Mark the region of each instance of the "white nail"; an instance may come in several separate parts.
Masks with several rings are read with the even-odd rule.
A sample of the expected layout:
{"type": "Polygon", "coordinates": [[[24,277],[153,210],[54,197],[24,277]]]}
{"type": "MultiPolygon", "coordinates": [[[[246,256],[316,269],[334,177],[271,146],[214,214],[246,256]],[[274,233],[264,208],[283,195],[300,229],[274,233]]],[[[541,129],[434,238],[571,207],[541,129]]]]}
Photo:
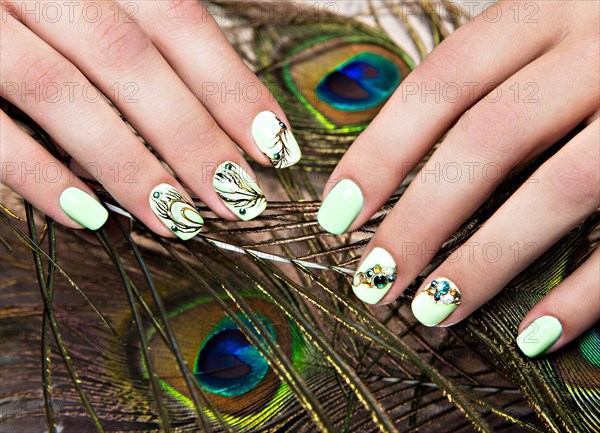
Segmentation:
{"type": "Polygon", "coordinates": [[[254,218],[261,214],[267,207],[267,201],[262,191],[258,185],[248,174],[243,168],[231,161],[226,161],[219,166],[215,172],[213,179],[213,187],[224,203],[232,212],[241,219],[246,221],[254,218]]]}
{"type": "Polygon", "coordinates": [[[168,184],[160,184],[153,189],[149,196],[150,207],[165,226],[181,239],[186,240],[190,239],[200,232],[204,224],[203,219],[193,205],[176,189],[168,184]]]}
{"type": "Polygon", "coordinates": [[[273,112],[267,111],[263,111],[256,116],[252,125],[252,134],[255,142],[262,152],[266,154],[276,168],[284,168],[293,165],[299,161],[301,157],[301,152],[297,142],[289,127],[276,116],[273,112]]]}

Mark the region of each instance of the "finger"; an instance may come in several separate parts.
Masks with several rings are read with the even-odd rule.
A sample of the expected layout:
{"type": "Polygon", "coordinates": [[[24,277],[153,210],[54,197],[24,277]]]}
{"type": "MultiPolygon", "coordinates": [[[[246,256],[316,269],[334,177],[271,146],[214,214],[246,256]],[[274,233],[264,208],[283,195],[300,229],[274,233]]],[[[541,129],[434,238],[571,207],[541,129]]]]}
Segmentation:
{"type": "Polygon", "coordinates": [[[462,320],[494,296],[533,261],[585,218],[593,213],[600,204],[600,149],[597,144],[600,131],[600,122],[597,121],[579,134],[540,168],[478,231],[431,275],[412,303],[412,310],[418,320],[429,326],[440,324],[449,326],[462,320]],[[433,284],[433,291],[431,281],[439,281],[442,276],[454,282],[448,286],[458,288],[461,297],[459,305],[433,284]]]}
{"type": "Polygon", "coordinates": [[[522,352],[529,357],[534,357],[557,350],[575,339],[593,326],[600,318],[600,248],[596,250],[585,262],[541,300],[523,319],[519,328],[517,343],[522,352]]]}
{"type": "Polygon", "coordinates": [[[513,168],[554,143],[596,110],[599,94],[598,87],[574,86],[574,81],[591,82],[596,81],[594,63],[598,66],[598,59],[587,53],[589,48],[567,41],[528,65],[500,86],[495,93],[500,96],[495,101],[481,100],[463,116],[425,165],[379,228],[371,243],[388,250],[402,266],[395,285],[383,298],[383,303],[393,301],[401,292],[426,266],[439,248],[485,200],[513,168]],[[511,89],[526,88],[531,85],[535,93],[516,97],[511,89]],[[570,64],[563,62],[566,55],[574,55],[578,60],[570,64]],[[572,107],[565,113],[565,103],[572,107]]]}
{"type": "Polygon", "coordinates": [[[61,224],[73,228],[87,228],[91,230],[96,230],[104,225],[108,217],[108,212],[99,202],[91,190],[66,167],[51,155],[16,124],[2,111],[0,111],[0,175],[1,183],[13,190],[39,210],[61,224]]]}
{"type": "MultiPolygon", "coordinates": [[[[396,190],[408,174],[440,138],[466,110],[516,72],[540,56],[557,42],[561,32],[543,32],[533,31],[535,27],[522,22],[515,23],[511,9],[513,2],[502,2],[493,7],[498,10],[499,21],[492,23],[482,14],[471,22],[460,28],[437,47],[403,82],[375,119],[342,158],[324,189],[325,205],[329,199],[329,192],[340,180],[348,179],[355,183],[360,191],[367,194],[363,205],[358,199],[336,209],[339,218],[329,218],[326,211],[322,212],[319,219],[324,229],[336,232],[355,229],[365,223],[385,202],[396,190]],[[519,41],[519,47],[515,50],[515,41],[519,41]]],[[[554,9],[542,7],[538,18],[548,25],[564,26],[554,9]]]]}
{"type": "Polygon", "coordinates": [[[272,163],[276,168],[282,168],[295,164],[301,158],[301,152],[291,131],[285,114],[268,89],[245,64],[228,41],[207,9],[197,1],[160,1],[154,2],[134,0],[117,1],[141,26],[185,83],[201,101],[223,130],[253,159],[264,164],[272,163]],[[282,127],[280,123],[284,124],[287,132],[280,142],[275,140],[282,127]]]}
{"type": "MultiPolygon", "coordinates": [[[[211,180],[220,165],[225,162],[234,162],[247,177],[254,179],[254,174],[233,142],[219,127],[212,117],[171,68],[142,30],[122,12],[116,14],[118,7],[107,2],[95,3],[100,18],[93,21],[81,19],[73,26],[66,11],[58,19],[53,21],[32,19],[26,14],[22,14],[24,23],[68,58],[108,96],[140,134],[144,137],[194,193],[221,217],[234,218],[242,216],[233,214],[214,188],[211,180]]],[[[251,209],[254,214],[259,207],[255,206],[251,209]]]]}
{"type": "Polygon", "coordinates": [[[69,91],[74,88],[92,88],[91,84],[73,65],[11,16],[3,15],[3,24],[0,30],[0,50],[2,57],[0,72],[2,79],[1,95],[30,116],[60,145],[107,189],[115,199],[157,234],[172,235],[172,223],[163,219],[157,219],[149,204],[152,190],[158,185],[169,184],[182,191],[184,190],[137,138],[108,104],[102,98],[90,99],[86,94],[69,91]],[[144,177],[139,174],[140,168],[144,173],[144,177]]]}

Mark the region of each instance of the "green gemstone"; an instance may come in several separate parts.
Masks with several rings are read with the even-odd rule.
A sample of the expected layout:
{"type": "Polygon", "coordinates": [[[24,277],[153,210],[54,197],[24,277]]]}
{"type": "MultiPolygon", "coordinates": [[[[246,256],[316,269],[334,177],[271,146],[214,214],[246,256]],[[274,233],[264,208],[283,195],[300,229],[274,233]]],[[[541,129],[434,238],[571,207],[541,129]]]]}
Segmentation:
{"type": "Polygon", "coordinates": [[[376,287],[381,289],[382,288],[386,286],[388,282],[386,277],[381,275],[374,276],[373,283],[376,287]]]}
{"type": "Polygon", "coordinates": [[[240,209],[239,212],[241,215],[245,215],[246,213],[246,209],[240,209]]]}
{"type": "Polygon", "coordinates": [[[171,229],[173,232],[177,232],[178,228],[176,226],[172,226],[171,229]]]}
{"type": "Polygon", "coordinates": [[[160,192],[154,192],[153,195],[153,197],[158,199],[160,196],[160,192]]]}

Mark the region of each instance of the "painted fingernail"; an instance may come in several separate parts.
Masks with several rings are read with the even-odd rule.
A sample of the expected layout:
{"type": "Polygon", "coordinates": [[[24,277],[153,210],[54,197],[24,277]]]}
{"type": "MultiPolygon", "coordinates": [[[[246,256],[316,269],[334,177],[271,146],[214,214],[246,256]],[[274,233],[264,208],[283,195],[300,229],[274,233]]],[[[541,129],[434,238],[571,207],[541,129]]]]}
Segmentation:
{"type": "Polygon", "coordinates": [[[521,351],[527,356],[531,358],[542,354],[552,346],[560,337],[562,333],[562,326],[559,320],[551,316],[542,316],[534,321],[517,336],[517,344],[521,351]]]}
{"type": "Polygon", "coordinates": [[[149,196],[150,207],[164,225],[182,240],[186,240],[190,239],[200,232],[204,224],[202,217],[193,205],[176,189],[168,184],[160,184],[153,189],[149,196]]]}
{"type": "Polygon", "coordinates": [[[213,187],[226,206],[241,219],[246,221],[254,218],[261,214],[267,207],[267,201],[262,191],[258,185],[243,168],[231,161],[226,161],[219,166],[215,172],[213,179],[213,187]]]}
{"type": "Polygon", "coordinates": [[[256,116],[252,125],[252,134],[255,142],[262,152],[266,154],[276,168],[285,168],[295,164],[301,159],[301,152],[297,142],[289,127],[276,116],[273,112],[267,111],[263,111],[256,116]]]}
{"type": "Polygon", "coordinates": [[[74,187],[69,187],[63,191],[59,199],[60,205],[63,211],[73,220],[82,226],[90,230],[96,230],[103,226],[108,217],[108,211],[93,197],[81,189],[74,187]]]}
{"type": "Polygon", "coordinates": [[[451,281],[445,278],[438,278],[433,280],[420,292],[415,297],[412,303],[411,308],[414,315],[421,323],[427,326],[434,326],[438,324],[448,317],[458,306],[461,302],[461,293],[457,286],[451,281]]]}
{"type": "Polygon", "coordinates": [[[363,204],[363,196],[361,191],[356,183],[349,179],[343,179],[335,185],[328,194],[322,204],[318,212],[318,221],[322,228],[333,234],[341,234],[345,232],[361,211],[363,204]]]}
{"type": "Polygon", "coordinates": [[[370,304],[376,304],[384,297],[393,284],[397,277],[396,263],[390,254],[383,248],[377,247],[372,250],[359,267],[353,278],[352,287],[355,294],[361,301],[370,304]]]}

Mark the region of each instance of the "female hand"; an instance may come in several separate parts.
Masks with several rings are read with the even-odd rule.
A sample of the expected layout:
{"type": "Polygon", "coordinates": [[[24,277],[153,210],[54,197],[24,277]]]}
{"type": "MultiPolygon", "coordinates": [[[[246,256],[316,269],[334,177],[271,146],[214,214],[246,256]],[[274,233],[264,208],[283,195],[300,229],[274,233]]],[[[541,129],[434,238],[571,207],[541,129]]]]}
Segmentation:
{"type": "MultiPolygon", "coordinates": [[[[196,1],[181,1],[17,2],[1,1],[0,68],[1,96],[30,116],[84,169],[98,180],[120,204],[158,234],[189,239],[201,229],[203,221],[180,183],[142,143],[101,95],[105,95],[187,186],[220,217],[252,219],[266,208],[266,200],[236,144],[258,163],[284,168],[300,160],[300,151],[283,112],[268,90],[246,66],[229,44],[211,15],[196,1]]],[[[1,180],[44,213],[68,227],[96,229],[104,224],[108,214],[84,182],[24,132],[4,112],[0,112],[1,132],[1,180]]]]}
{"type": "MultiPolygon", "coordinates": [[[[353,282],[354,293],[366,303],[383,304],[394,301],[428,264],[440,246],[483,202],[511,170],[551,146],[584,121],[587,126],[543,165],[506,202],[456,253],[452,260],[446,260],[426,280],[413,300],[412,309],[418,320],[429,326],[449,326],[462,320],[494,296],[530,263],[600,206],[600,190],[599,51],[600,2],[530,2],[500,1],[447,38],[409,75],[367,130],[360,136],[340,162],[326,188],[318,219],[323,228],[335,234],[360,227],[381,207],[420,160],[447,131],[447,135],[387,217],[368,246],[353,282]],[[490,244],[494,247],[494,260],[488,260],[490,244]],[[520,248],[520,259],[515,260],[514,247],[520,248]]],[[[600,318],[599,255],[597,251],[528,313],[521,323],[518,345],[527,356],[534,356],[560,348],[590,327],[600,318]]]]}

